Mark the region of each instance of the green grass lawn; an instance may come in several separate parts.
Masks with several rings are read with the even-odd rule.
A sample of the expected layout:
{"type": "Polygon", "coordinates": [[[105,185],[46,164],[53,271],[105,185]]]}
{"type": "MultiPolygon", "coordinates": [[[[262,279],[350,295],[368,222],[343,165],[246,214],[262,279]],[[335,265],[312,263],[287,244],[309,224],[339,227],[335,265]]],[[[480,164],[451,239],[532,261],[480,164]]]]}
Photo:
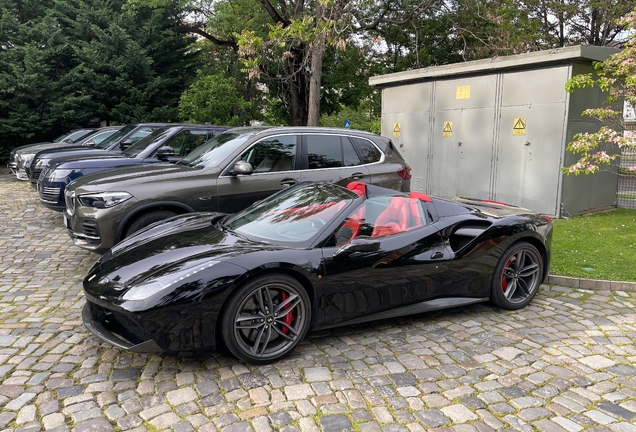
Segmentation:
{"type": "Polygon", "coordinates": [[[550,273],[555,275],[594,279],[621,281],[636,281],[636,210],[618,209],[614,211],[590,215],[573,217],[567,220],[555,220],[552,247],[552,256],[550,273]]]}

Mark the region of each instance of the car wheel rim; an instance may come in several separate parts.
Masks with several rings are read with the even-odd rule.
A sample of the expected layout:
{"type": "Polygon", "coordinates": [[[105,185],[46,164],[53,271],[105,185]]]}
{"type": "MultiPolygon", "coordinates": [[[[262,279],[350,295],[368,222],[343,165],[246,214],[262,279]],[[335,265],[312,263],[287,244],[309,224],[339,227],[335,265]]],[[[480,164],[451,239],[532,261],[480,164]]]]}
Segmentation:
{"type": "Polygon", "coordinates": [[[283,354],[292,349],[298,342],[304,330],[306,313],[306,307],[299,292],[291,286],[280,283],[274,283],[259,287],[252,291],[243,301],[239,307],[234,322],[234,333],[236,341],[241,349],[250,356],[262,359],[272,358],[283,354]]]}
{"type": "Polygon", "coordinates": [[[509,302],[514,304],[523,302],[533,295],[540,284],[540,258],[532,251],[525,249],[521,249],[508,258],[504,267],[503,271],[501,287],[505,297],[509,302]]]}

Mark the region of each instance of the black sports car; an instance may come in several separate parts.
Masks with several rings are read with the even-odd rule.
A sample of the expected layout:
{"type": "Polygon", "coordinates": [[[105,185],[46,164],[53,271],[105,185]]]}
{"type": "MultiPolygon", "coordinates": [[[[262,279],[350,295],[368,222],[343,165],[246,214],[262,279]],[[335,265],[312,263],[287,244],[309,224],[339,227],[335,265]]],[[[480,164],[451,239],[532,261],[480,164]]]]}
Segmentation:
{"type": "Polygon", "coordinates": [[[120,348],[141,352],[175,352],[214,348],[223,342],[235,356],[248,362],[260,364],[276,361],[293,351],[309,329],[319,329],[487,301],[507,309],[520,309],[529,303],[548,274],[552,225],[550,219],[518,207],[482,200],[433,198],[419,193],[407,194],[354,181],[346,188],[331,184],[302,184],[283,190],[237,214],[197,213],[177,216],[150,226],[110,249],[91,270],[84,283],[87,302],[83,312],[84,323],[92,333],[120,348]]]}

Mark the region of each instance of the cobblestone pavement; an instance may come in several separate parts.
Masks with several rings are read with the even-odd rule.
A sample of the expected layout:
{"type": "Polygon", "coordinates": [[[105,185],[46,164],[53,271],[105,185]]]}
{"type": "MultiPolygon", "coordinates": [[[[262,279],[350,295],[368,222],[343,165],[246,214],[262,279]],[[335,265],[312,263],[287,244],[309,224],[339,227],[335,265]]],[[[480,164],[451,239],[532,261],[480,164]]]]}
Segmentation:
{"type": "Polygon", "coordinates": [[[172,430],[176,432],[203,431],[331,431],[349,430],[397,432],[435,429],[459,432],[497,430],[579,431],[584,430],[636,431],[636,314],[634,293],[587,291],[545,286],[530,306],[519,312],[504,312],[486,304],[308,335],[293,357],[273,365],[253,367],[223,355],[183,358],[131,354],[113,348],[90,335],[82,325],[79,314],[84,301],[80,281],[97,257],[72,246],[61,224],[61,216],[40,206],[31,187],[4,174],[0,180],[0,432],[75,431],[79,432],[172,430]]]}

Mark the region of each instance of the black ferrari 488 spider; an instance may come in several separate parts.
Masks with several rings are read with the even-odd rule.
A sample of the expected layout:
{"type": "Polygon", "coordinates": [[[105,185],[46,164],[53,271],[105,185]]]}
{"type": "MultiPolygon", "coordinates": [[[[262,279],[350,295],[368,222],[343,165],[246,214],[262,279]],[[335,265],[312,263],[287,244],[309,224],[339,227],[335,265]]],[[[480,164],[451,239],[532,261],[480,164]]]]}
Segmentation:
{"type": "Polygon", "coordinates": [[[347,188],[331,184],[302,184],[283,190],[237,214],[195,213],[175,217],[152,225],[115,246],[96,263],[83,283],[87,302],[82,315],[86,327],[94,334],[116,346],[130,351],[164,353],[211,349],[223,343],[236,357],[256,365],[275,361],[291,353],[308,331],[487,301],[506,309],[521,309],[532,300],[548,273],[552,227],[551,219],[514,206],[483,200],[433,198],[420,193],[407,194],[354,181],[347,188]]]}

